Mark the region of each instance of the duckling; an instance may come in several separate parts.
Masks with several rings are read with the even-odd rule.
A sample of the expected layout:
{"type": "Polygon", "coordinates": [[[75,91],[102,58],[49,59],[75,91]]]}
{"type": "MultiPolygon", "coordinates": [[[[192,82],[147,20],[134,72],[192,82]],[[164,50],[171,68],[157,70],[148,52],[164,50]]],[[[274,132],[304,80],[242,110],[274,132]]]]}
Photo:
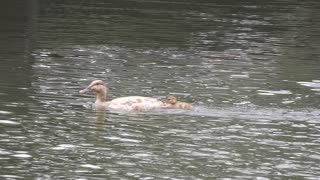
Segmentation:
{"type": "Polygon", "coordinates": [[[172,96],[168,96],[166,100],[166,104],[165,107],[173,108],[177,108],[182,109],[192,110],[193,108],[192,104],[184,102],[177,101],[176,97],[172,96]]]}

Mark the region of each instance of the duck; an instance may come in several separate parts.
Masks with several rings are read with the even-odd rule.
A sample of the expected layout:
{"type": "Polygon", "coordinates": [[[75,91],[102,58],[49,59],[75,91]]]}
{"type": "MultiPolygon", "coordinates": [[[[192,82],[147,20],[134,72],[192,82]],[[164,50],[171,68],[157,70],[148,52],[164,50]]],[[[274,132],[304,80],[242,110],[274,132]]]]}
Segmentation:
{"type": "Polygon", "coordinates": [[[166,102],[165,107],[168,108],[174,108],[183,109],[192,110],[193,108],[192,104],[184,102],[177,101],[176,97],[172,96],[168,96],[166,99],[166,102]]]}
{"type": "Polygon", "coordinates": [[[124,111],[143,112],[149,111],[162,108],[164,107],[164,103],[157,98],[155,97],[133,96],[129,96],[117,98],[110,101],[107,101],[107,92],[108,92],[106,84],[101,80],[95,80],[91,82],[89,86],[82,90],[80,90],[80,93],[89,93],[91,92],[96,93],[96,100],[94,104],[97,107],[109,108],[111,109],[124,111]]]}

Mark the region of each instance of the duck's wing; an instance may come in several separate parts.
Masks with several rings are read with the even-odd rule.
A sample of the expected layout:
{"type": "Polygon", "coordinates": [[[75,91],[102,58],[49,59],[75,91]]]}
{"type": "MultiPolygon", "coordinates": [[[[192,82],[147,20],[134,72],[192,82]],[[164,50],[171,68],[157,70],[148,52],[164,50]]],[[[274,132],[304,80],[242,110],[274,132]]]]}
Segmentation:
{"type": "Polygon", "coordinates": [[[109,101],[109,105],[107,105],[111,108],[126,110],[131,111],[148,111],[154,109],[163,107],[163,102],[155,98],[138,96],[129,96],[125,97],[117,98],[111,101],[109,101]]]}
{"type": "Polygon", "coordinates": [[[126,97],[122,97],[114,99],[111,101],[110,102],[110,103],[117,104],[127,104],[140,103],[148,101],[149,100],[150,102],[152,98],[153,100],[153,98],[144,97],[140,96],[128,96],[126,97]]]}

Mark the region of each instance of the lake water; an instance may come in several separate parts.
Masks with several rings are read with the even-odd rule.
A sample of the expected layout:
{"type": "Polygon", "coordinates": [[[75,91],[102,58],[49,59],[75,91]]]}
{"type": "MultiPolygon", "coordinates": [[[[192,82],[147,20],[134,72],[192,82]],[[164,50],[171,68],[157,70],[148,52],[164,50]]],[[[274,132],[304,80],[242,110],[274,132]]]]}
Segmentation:
{"type": "Polygon", "coordinates": [[[259,180],[278,179],[304,179],[315,180],[320,178],[320,30],[320,2],[316,0],[302,1],[277,0],[257,3],[253,2],[198,0],[148,1],[138,0],[84,1],[32,0],[24,2],[15,1],[1,2],[0,15],[0,179],[186,179],[255,179],[259,180]],[[126,113],[92,109],[93,94],[79,95],[79,91],[95,79],[102,79],[109,85],[108,99],[129,95],[158,96],[175,95],[179,100],[194,103],[195,111],[179,110],[161,110],[145,113],[126,113]]]}

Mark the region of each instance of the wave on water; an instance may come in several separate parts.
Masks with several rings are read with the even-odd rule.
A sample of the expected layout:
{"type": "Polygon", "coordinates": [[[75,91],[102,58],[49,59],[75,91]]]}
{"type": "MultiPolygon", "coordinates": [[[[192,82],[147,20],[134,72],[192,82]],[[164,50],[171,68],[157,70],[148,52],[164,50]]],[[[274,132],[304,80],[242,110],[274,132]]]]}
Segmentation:
{"type": "Polygon", "coordinates": [[[253,107],[217,107],[217,108],[201,106],[195,106],[194,110],[190,111],[191,110],[173,109],[163,109],[155,111],[158,114],[164,114],[185,115],[192,116],[211,117],[231,119],[242,119],[262,121],[270,121],[274,120],[278,121],[285,120],[308,121],[313,121],[316,123],[320,123],[320,110],[311,108],[307,109],[293,109],[275,108],[253,107]]]}

